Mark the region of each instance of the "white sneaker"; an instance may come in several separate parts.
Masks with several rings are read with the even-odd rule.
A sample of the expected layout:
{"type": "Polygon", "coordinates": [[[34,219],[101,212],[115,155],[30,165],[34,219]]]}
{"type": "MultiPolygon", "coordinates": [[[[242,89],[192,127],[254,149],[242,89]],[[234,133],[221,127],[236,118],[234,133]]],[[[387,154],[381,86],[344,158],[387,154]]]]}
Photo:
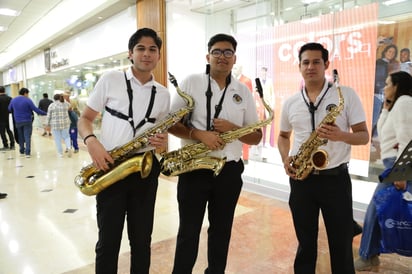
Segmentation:
{"type": "Polygon", "coordinates": [[[59,158],[63,158],[63,154],[60,154],[59,152],[58,156],[59,158]]]}

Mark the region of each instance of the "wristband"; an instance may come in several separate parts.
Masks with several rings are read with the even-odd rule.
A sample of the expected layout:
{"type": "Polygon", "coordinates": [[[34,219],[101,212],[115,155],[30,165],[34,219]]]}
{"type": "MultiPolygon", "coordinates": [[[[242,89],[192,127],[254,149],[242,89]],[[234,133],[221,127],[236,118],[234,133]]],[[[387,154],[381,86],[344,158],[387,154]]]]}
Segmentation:
{"type": "Polygon", "coordinates": [[[91,137],[97,138],[96,135],[92,134],[87,135],[84,139],[83,137],[83,140],[84,144],[87,146],[86,140],[91,137]]]}
{"type": "Polygon", "coordinates": [[[192,133],[194,130],[194,128],[191,128],[189,132],[189,139],[192,139],[192,133]]]}

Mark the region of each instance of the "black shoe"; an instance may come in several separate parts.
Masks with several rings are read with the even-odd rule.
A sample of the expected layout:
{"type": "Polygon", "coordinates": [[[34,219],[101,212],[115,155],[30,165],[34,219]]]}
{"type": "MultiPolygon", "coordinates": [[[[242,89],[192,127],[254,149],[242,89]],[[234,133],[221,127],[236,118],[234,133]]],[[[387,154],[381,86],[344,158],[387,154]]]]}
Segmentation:
{"type": "Polygon", "coordinates": [[[42,135],[42,136],[46,136],[47,134],[47,132],[44,132],[42,135]]]}
{"type": "Polygon", "coordinates": [[[353,237],[354,237],[362,233],[363,230],[361,226],[355,221],[353,221],[353,237]]]}
{"type": "Polygon", "coordinates": [[[6,198],[7,197],[7,193],[0,193],[0,199],[6,198]]]}

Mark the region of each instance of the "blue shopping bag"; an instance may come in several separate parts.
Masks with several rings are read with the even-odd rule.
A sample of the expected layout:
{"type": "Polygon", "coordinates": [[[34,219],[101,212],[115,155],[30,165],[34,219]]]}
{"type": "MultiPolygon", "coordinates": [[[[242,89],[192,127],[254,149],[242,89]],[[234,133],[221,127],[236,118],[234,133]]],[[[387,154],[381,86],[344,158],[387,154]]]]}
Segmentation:
{"type": "Polygon", "coordinates": [[[377,192],[373,198],[377,211],[378,220],[381,230],[381,253],[397,253],[404,256],[412,256],[412,194],[406,191],[397,190],[393,185],[377,192]]]}

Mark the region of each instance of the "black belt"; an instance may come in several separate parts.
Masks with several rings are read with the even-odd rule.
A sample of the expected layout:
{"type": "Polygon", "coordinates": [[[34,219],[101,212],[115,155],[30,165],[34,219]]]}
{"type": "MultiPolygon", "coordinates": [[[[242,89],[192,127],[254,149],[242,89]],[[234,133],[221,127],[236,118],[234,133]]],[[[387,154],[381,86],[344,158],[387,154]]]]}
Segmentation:
{"type": "Polygon", "coordinates": [[[334,176],[340,175],[343,171],[347,171],[348,169],[348,164],[346,163],[344,163],[334,168],[322,170],[316,170],[318,169],[313,170],[311,174],[314,175],[334,176]]]}

